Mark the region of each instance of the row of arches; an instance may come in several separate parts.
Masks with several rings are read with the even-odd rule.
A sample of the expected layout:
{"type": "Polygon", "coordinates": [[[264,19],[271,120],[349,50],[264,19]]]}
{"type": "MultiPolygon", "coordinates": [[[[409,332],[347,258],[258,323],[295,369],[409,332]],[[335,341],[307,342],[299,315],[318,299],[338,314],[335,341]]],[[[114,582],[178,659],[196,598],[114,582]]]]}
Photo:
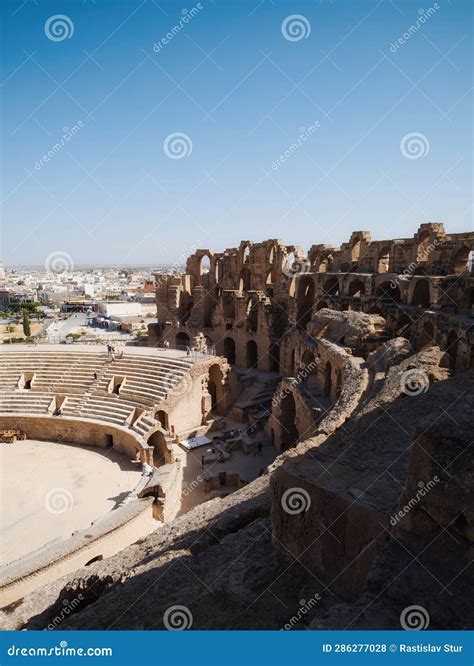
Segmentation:
{"type": "MultiPolygon", "coordinates": [[[[245,364],[248,369],[257,368],[259,364],[259,354],[258,343],[252,339],[246,342],[245,347],[245,364]]],[[[223,340],[223,354],[230,365],[235,365],[237,356],[236,351],[236,345],[235,340],[229,336],[223,340]]],[[[272,344],[269,349],[268,356],[268,370],[271,372],[279,372],[280,368],[280,349],[278,344],[272,344]]]]}

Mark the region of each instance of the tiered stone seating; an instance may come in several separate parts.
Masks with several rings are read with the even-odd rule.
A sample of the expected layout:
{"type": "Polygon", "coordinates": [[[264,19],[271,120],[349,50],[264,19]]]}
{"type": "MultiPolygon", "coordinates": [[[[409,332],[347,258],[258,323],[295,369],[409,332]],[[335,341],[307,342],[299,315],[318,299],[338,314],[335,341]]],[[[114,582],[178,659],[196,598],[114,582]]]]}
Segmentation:
{"type": "Polygon", "coordinates": [[[39,349],[9,352],[1,356],[0,369],[1,367],[0,389],[15,389],[21,376],[25,372],[30,372],[36,374],[30,390],[55,393],[83,393],[93,382],[93,373],[104,364],[107,357],[104,353],[93,354],[75,353],[45,352],[39,349]]]}
{"type": "Polygon", "coordinates": [[[155,404],[161,402],[175,385],[182,380],[191,366],[191,362],[178,359],[169,359],[131,356],[112,362],[103,377],[98,388],[106,392],[113,376],[124,376],[126,380],[120,390],[120,398],[142,400],[147,404],[155,404]]]}
{"type": "Polygon", "coordinates": [[[0,412],[5,413],[19,413],[48,414],[48,408],[51,403],[53,396],[50,394],[41,394],[30,391],[12,392],[1,391],[0,394],[0,412]]]}
{"type": "Polygon", "coordinates": [[[192,365],[192,360],[132,353],[114,360],[104,352],[51,349],[47,351],[40,348],[17,348],[0,355],[0,413],[16,413],[47,414],[54,398],[58,396],[66,397],[60,408],[63,417],[85,418],[130,427],[138,434],[144,437],[156,423],[149,413],[150,407],[156,408],[174,387],[182,381],[192,365]],[[109,391],[113,377],[125,377],[118,395],[109,391]],[[34,375],[29,389],[19,387],[19,381],[25,374],[34,375]],[[146,411],[133,423],[133,413],[137,407],[146,411]],[[98,374],[98,379],[94,380],[94,373],[98,374]]]}

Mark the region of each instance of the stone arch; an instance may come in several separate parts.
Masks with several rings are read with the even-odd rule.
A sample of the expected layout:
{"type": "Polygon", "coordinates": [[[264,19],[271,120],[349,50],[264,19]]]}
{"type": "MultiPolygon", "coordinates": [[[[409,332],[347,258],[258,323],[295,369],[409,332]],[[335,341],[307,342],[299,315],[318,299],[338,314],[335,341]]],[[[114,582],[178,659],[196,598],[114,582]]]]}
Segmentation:
{"type": "Polygon", "coordinates": [[[457,362],[458,349],[459,337],[455,330],[451,330],[449,333],[447,338],[446,349],[449,359],[449,367],[454,374],[456,372],[457,362]]]}
{"type": "Polygon", "coordinates": [[[280,346],[276,343],[272,343],[269,349],[269,368],[270,372],[275,372],[280,373],[280,346]]]}
{"type": "Polygon", "coordinates": [[[229,319],[234,319],[235,315],[235,302],[233,296],[230,294],[224,294],[222,301],[223,310],[223,314],[224,318],[229,319]]]}
{"type": "Polygon", "coordinates": [[[175,341],[177,349],[179,349],[183,350],[190,346],[190,339],[187,333],[183,332],[179,332],[176,334],[175,341]]]}
{"type": "Polygon", "coordinates": [[[318,269],[319,272],[329,272],[332,270],[333,266],[333,258],[332,254],[329,253],[322,256],[322,257],[319,264],[318,269]]]}
{"type": "Polygon", "coordinates": [[[281,403],[281,415],[279,420],[281,427],[281,451],[285,451],[291,448],[298,441],[299,435],[296,425],[296,407],[294,397],[292,392],[286,394],[281,403]]]}
{"type": "Polygon", "coordinates": [[[253,368],[257,367],[258,361],[258,348],[257,344],[255,340],[248,340],[246,346],[246,356],[247,368],[253,368]]]}
{"type": "Polygon", "coordinates": [[[247,302],[246,314],[247,320],[247,327],[250,332],[257,332],[258,326],[258,301],[255,297],[251,297],[247,302]]]}
{"type": "Polygon", "coordinates": [[[332,277],[326,280],[324,284],[324,292],[329,295],[334,296],[338,295],[339,293],[339,281],[337,276],[332,276],[332,277]]]}
{"type": "Polygon", "coordinates": [[[361,247],[361,239],[357,239],[353,241],[351,248],[351,260],[353,264],[355,264],[359,262],[361,247]]]}
{"type": "Polygon", "coordinates": [[[230,337],[226,337],[223,342],[223,347],[224,355],[227,360],[230,364],[235,364],[236,356],[235,343],[234,339],[230,337]]]}
{"type": "Polygon", "coordinates": [[[167,412],[163,410],[158,410],[155,414],[155,419],[160,422],[161,425],[164,430],[168,431],[169,429],[169,418],[167,412]]]}
{"type": "Polygon", "coordinates": [[[251,288],[251,273],[248,267],[243,267],[240,273],[239,280],[239,290],[241,293],[249,291],[251,288]]]}
{"type": "Polygon", "coordinates": [[[211,269],[211,259],[210,255],[206,253],[201,256],[199,263],[199,272],[200,276],[209,274],[211,269]]]}
{"type": "Polygon", "coordinates": [[[378,257],[377,266],[377,273],[385,273],[389,271],[390,261],[390,247],[388,244],[387,246],[383,246],[380,250],[378,257]]]}
{"type": "Polygon", "coordinates": [[[349,283],[348,288],[348,296],[350,297],[359,299],[365,295],[365,286],[362,280],[358,279],[354,279],[349,283]]]}
{"type": "Polygon", "coordinates": [[[211,397],[211,409],[219,414],[223,414],[225,411],[225,394],[223,384],[223,373],[220,365],[216,363],[209,368],[208,385],[208,390],[211,397]]]}
{"type": "Polygon", "coordinates": [[[411,304],[420,307],[427,308],[431,305],[430,288],[430,284],[428,279],[420,279],[416,281],[416,283],[413,292],[411,304]]]}
{"type": "Polygon", "coordinates": [[[157,466],[167,464],[170,460],[170,452],[167,445],[165,435],[161,430],[156,430],[149,438],[147,442],[148,446],[153,446],[153,454],[154,464],[157,466]]]}
{"type": "Polygon", "coordinates": [[[309,276],[304,276],[299,281],[297,295],[297,325],[304,329],[309,321],[311,320],[312,313],[315,297],[315,287],[314,280],[309,276]]]}
{"type": "Polygon", "coordinates": [[[463,246],[458,250],[454,256],[453,266],[453,270],[454,274],[459,276],[468,271],[468,264],[469,256],[471,251],[468,246],[463,246]]]}
{"type": "Polygon", "coordinates": [[[386,281],[379,284],[376,289],[375,296],[385,301],[392,301],[396,303],[399,303],[401,299],[401,294],[399,286],[394,282],[390,281],[386,281]]]}
{"type": "Polygon", "coordinates": [[[413,323],[409,317],[404,313],[402,312],[399,317],[394,326],[395,334],[398,337],[404,337],[409,338],[412,324],[413,323]]]}

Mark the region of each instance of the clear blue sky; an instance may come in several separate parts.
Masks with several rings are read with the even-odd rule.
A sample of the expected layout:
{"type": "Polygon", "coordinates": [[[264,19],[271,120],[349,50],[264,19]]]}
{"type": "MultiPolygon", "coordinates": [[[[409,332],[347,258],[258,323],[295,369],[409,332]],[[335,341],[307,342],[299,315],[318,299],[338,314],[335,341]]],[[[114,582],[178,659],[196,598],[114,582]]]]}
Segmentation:
{"type": "Polygon", "coordinates": [[[471,87],[471,3],[466,0],[440,0],[438,9],[402,44],[390,47],[435,3],[319,0],[203,0],[194,15],[157,53],[154,47],[197,2],[100,0],[3,0],[2,90],[3,94],[3,245],[0,258],[7,264],[43,264],[50,252],[67,252],[77,264],[181,262],[196,246],[219,250],[237,245],[241,239],[280,238],[308,249],[313,242],[338,244],[348,239],[352,230],[369,229],[375,239],[411,236],[422,221],[443,221],[450,233],[473,229],[470,204],[472,165],[471,87]],[[45,35],[45,22],[53,15],[65,14],[74,28],[71,37],[56,42],[45,35]],[[181,159],[169,159],[162,144],[173,133],[185,133],[192,141],[192,152],[181,159]],[[282,22],[294,13],[304,16],[303,38],[292,42],[282,34],[282,22]],[[423,156],[409,160],[400,148],[402,139],[412,133],[424,135],[417,144],[423,156]],[[47,163],[39,161],[79,121],[84,125],[47,163]],[[277,160],[314,122],[320,125],[283,164],[277,160]]]}

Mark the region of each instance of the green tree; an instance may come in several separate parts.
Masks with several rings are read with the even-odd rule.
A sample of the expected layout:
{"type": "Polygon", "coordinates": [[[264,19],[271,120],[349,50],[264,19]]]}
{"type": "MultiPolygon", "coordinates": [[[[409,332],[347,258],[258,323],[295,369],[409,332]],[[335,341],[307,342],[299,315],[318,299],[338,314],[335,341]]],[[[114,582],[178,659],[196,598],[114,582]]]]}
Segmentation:
{"type": "Polygon", "coordinates": [[[28,312],[24,309],[22,314],[23,322],[23,330],[24,334],[27,338],[31,336],[31,330],[30,323],[28,315],[28,312]]]}

